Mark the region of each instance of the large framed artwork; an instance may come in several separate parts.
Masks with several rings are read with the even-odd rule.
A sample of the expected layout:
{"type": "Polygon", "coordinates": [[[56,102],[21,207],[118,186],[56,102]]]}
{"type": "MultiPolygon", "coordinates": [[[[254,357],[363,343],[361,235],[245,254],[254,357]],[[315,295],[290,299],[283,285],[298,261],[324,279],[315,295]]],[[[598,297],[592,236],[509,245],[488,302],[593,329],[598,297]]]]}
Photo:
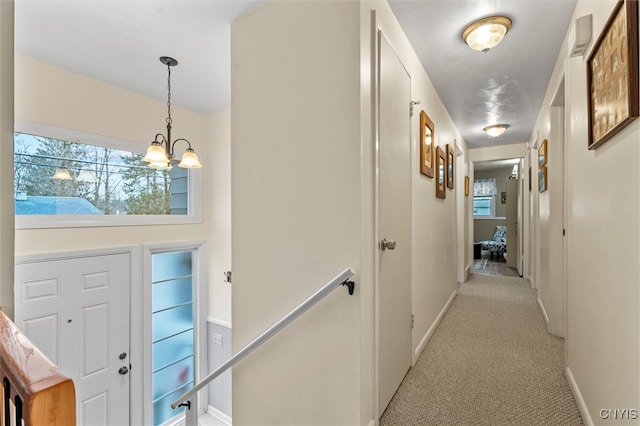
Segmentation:
{"type": "Polygon", "coordinates": [[[454,182],[455,160],[455,156],[453,147],[449,143],[446,146],[446,158],[447,180],[446,178],[448,188],[453,189],[454,187],[454,182]]]}
{"type": "Polygon", "coordinates": [[[433,178],[434,176],[434,124],[423,109],[420,113],[420,172],[424,175],[433,178]]]}
{"type": "Polygon", "coordinates": [[[447,178],[446,173],[446,165],[445,152],[438,146],[436,149],[435,161],[436,173],[436,186],[435,184],[436,198],[446,199],[446,182],[447,178]]]}
{"type": "Polygon", "coordinates": [[[619,0],[597,40],[587,61],[588,111],[588,149],[595,149],[619,132],[640,115],[639,100],[638,39],[638,0],[619,0]]]}

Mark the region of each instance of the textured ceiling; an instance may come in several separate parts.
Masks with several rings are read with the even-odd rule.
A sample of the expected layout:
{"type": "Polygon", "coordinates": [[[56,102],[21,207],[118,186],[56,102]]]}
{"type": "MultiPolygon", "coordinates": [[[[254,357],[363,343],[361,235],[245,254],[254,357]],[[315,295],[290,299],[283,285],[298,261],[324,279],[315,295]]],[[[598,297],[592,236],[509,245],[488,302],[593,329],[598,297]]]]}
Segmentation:
{"type": "Polygon", "coordinates": [[[471,148],[524,142],[529,140],[558,54],[576,4],[575,0],[390,0],[389,3],[464,139],[471,148]],[[465,27],[475,20],[494,15],[504,15],[512,19],[513,25],[503,42],[486,53],[474,51],[463,42],[461,34],[465,27]],[[496,139],[485,134],[481,128],[494,124],[506,124],[510,126],[505,134],[496,139]]]}
{"type": "MultiPolygon", "coordinates": [[[[166,68],[157,60],[161,56],[171,56],[179,60],[179,66],[172,70],[172,99],[174,103],[201,112],[213,112],[230,104],[230,22],[259,6],[265,0],[192,0],[188,1],[110,0],[16,0],[16,51],[20,53],[93,78],[159,99],[166,99],[166,68]]],[[[576,0],[390,0],[390,4],[462,135],[470,147],[524,142],[529,139],[576,0]],[[508,15],[513,21],[513,26],[503,43],[485,54],[471,50],[461,41],[460,34],[465,26],[476,19],[497,13],[508,15]],[[495,140],[481,132],[484,126],[497,123],[508,123],[511,128],[502,136],[495,140]]]]}

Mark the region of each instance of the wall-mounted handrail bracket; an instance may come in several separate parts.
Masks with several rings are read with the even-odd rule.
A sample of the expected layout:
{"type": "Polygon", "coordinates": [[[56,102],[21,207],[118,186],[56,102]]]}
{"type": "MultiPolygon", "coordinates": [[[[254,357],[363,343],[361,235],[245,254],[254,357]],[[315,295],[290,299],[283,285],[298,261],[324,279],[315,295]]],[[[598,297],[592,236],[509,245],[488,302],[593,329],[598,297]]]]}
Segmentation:
{"type": "Polygon", "coordinates": [[[179,404],[178,407],[183,407],[183,406],[187,408],[187,410],[190,410],[191,408],[191,401],[186,401],[179,404]]]}
{"type": "Polygon", "coordinates": [[[347,286],[349,294],[349,295],[353,295],[355,286],[355,282],[347,280],[340,284],[346,286],[347,286]]]}

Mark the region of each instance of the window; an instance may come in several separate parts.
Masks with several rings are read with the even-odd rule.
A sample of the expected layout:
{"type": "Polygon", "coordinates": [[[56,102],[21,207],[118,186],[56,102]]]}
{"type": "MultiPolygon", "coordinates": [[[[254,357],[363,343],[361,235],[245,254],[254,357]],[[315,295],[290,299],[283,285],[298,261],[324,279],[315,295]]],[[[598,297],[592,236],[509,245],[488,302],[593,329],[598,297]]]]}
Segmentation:
{"type": "Polygon", "coordinates": [[[491,218],[495,217],[495,197],[497,193],[497,188],[496,179],[479,179],[474,181],[473,213],[474,218],[491,218]]]}
{"type": "Polygon", "coordinates": [[[152,169],[142,159],[147,145],[123,142],[99,136],[31,124],[22,124],[20,131],[14,134],[14,180],[16,228],[27,228],[69,226],[70,221],[75,226],[92,226],[198,222],[200,214],[199,203],[190,195],[193,191],[192,177],[199,177],[199,173],[177,167],[166,170],[152,169]]]}
{"type": "Polygon", "coordinates": [[[491,217],[495,216],[494,203],[494,196],[474,196],[473,201],[473,213],[474,217],[480,216],[491,217]]]}
{"type": "Polygon", "coordinates": [[[178,252],[158,253],[152,255],[152,383],[153,426],[160,425],[184,411],[184,408],[172,410],[169,404],[193,386],[195,375],[194,349],[195,341],[192,255],[192,251],[176,251],[178,252]]]}

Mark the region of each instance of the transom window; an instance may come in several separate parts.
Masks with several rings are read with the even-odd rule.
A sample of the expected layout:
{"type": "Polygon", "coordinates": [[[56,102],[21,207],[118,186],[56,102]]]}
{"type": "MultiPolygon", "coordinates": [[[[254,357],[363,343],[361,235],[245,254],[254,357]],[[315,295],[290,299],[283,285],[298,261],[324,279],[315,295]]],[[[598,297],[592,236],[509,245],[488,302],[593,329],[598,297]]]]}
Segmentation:
{"type": "Polygon", "coordinates": [[[181,220],[173,223],[195,222],[194,201],[190,195],[192,190],[191,171],[177,167],[165,170],[151,168],[142,160],[146,146],[141,144],[125,143],[70,131],[68,137],[64,137],[65,131],[52,131],[57,135],[49,135],[46,128],[41,132],[14,132],[14,180],[16,224],[18,228],[67,226],[57,225],[62,217],[74,221],[74,226],[82,226],[83,219],[90,226],[165,223],[181,220]]]}

